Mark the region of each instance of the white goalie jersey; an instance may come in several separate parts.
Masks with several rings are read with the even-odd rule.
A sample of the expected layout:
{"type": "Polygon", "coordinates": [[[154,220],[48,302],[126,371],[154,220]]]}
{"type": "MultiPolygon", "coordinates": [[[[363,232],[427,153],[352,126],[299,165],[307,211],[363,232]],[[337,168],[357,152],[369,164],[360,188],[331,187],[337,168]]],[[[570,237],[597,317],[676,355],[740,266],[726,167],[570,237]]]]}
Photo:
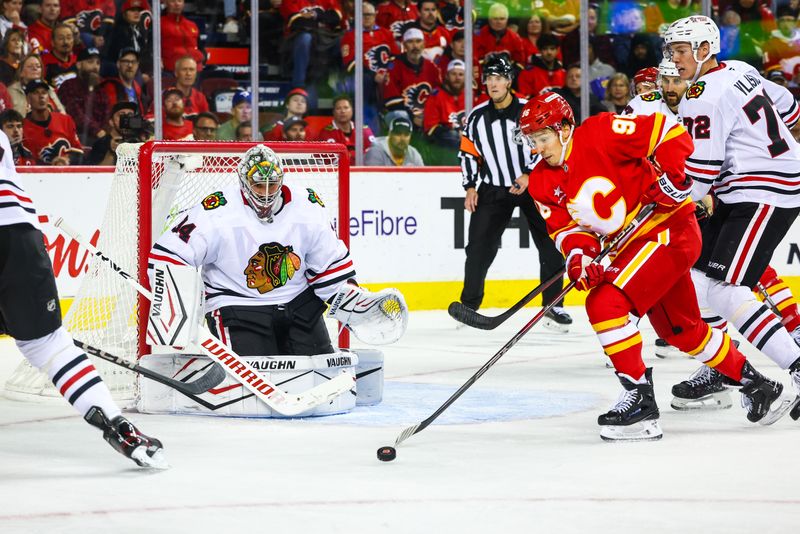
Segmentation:
{"type": "Polygon", "coordinates": [[[178,215],[172,228],[160,236],[151,250],[149,260],[151,270],[153,261],[201,267],[206,299],[206,312],[232,305],[252,306],[286,304],[310,287],[324,301],[335,295],[347,280],[356,276],[348,249],[335,233],[322,200],[313,190],[282,185],[282,202],[276,212],[272,223],[262,223],[246,203],[238,186],[232,186],[208,195],[201,203],[185,213],[178,215]]]}
{"type": "Polygon", "coordinates": [[[631,99],[623,113],[625,115],[651,115],[657,112],[675,120],[681,124],[681,118],[668,107],[660,91],[656,90],[645,94],[638,95],[631,99]]]}
{"type": "Polygon", "coordinates": [[[799,207],[800,201],[800,147],[789,130],[800,119],[800,109],[788,90],[761,77],[753,67],[740,61],[725,61],[717,68],[710,71],[689,87],[679,105],[679,113],[686,129],[693,137],[695,150],[686,163],[686,175],[694,180],[692,198],[702,198],[711,190],[724,203],[756,202],[784,208],[799,207]]]}
{"type": "Polygon", "coordinates": [[[39,225],[35,208],[31,199],[21,186],[20,178],[17,174],[13,160],[13,153],[7,135],[0,130],[0,179],[0,226],[28,223],[38,229],[39,225]]]}

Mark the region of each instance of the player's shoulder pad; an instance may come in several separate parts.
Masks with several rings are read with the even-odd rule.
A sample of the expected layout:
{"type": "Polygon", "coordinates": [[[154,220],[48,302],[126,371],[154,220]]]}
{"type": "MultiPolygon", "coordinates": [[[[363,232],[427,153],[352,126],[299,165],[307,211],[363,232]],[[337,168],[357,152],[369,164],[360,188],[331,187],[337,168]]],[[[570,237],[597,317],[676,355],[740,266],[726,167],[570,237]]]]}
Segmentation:
{"type": "Polygon", "coordinates": [[[662,99],[660,92],[656,91],[651,92],[639,95],[642,101],[649,102],[654,102],[662,99]]]}
{"type": "Polygon", "coordinates": [[[691,85],[687,90],[685,96],[686,100],[699,99],[703,95],[706,90],[707,82],[703,80],[700,80],[691,85]]]}
{"type": "Polygon", "coordinates": [[[305,188],[306,194],[306,200],[312,204],[315,204],[322,208],[325,208],[325,204],[321,197],[311,188],[305,188]]]}
{"type": "Polygon", "coordinates": [[[203,199],[200,203],[204,211],[208,211],[217,209],[228,204],[228,200],[225,195],[225,192],[221,191],[216,191],[203,198],[203,199]]]}

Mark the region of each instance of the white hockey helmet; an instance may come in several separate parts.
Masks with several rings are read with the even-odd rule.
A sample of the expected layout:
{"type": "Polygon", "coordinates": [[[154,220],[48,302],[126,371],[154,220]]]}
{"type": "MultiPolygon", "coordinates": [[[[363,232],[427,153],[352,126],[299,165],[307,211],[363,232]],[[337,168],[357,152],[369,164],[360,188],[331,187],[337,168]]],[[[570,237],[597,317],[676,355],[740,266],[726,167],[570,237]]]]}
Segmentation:
{"type": "Polygon", "coordinates": [[[661,61],[658,66],[659,77],[666,76],[675,77],[679,77],[680,75],[675,64],[671,61],[665,57],[661,61]]]}
{"type": "Polygon", "coordinates": [[[708,41],[711,55],[720,53],[720,43],[721,41],[719,29],[712,19],[706,16],[694,15],[677,20],[668,26],[663,36],[665,49],[665,56],[672,57],[667,53],[670,45],[674,43],[689,43],[695,53],[695,59],[699,61],[696,56],[696,52],[701,44],[708,41]]]}
{"type": "Polygon", "coordinates": [[[249,148],[242,158],[238,168],[241,189],[245,197],[259,219],[272,223],[273,217],[272,209],[279,197],[284,175],[281,158],[272,150],[263,144],[259,144],[249,148]]]}

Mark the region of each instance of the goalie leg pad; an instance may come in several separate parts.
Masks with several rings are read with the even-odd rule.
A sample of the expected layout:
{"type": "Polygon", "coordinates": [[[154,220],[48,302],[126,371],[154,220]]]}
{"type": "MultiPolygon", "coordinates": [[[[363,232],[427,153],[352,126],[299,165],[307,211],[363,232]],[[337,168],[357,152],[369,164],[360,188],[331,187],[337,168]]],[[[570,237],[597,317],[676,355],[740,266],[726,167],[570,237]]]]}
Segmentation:
{"type": "Polygon", "coordinates": [[[369,406],[379,404],[382,400],[384,381],[384,355],[381,351],[373,349],[351,349],[351,351],[357,355],[356,376],[357,391],[356,406],[369,406]]]}
{"type": "MultiPolygon", "coordinates": [[[[217,407],[211,410],[165,385],[139,377],[140,385],[136,408],[142,413],[175,413],[243,417],[276,418],[285,417],[258,400],[240,384],[229,377],[221,384],[197,396],[217,407]]],[[[271,382],[288,393],[302,393],[344,372],[355,378],[358,357],[355,353],[345,352],[310,356],[244,356],[245,360],[271,382]]],[[[139,364],[160,374],[172,377],[178,380],[191,381],[207,371],[213,361],[205,356],[181,354],[152,354],[141,357],[139,364]]],[[[303,413],[298,417],[330,415],[349,412],[356,406],[356,393],[355,388],[330,402],[303,413]]]]}
{"type": "Polygon", "coordinates": [[[162,262],[153,262],[154,266],[151,275],[151,285],[153,289],[153,297],[150,307],[147,328],[147,338],[151,346],[171,347],[167,352],[174,352],[174,348],[182,348],[189,347],[196,342],[198,327],[202,319],[202,304],[201,300],[202,288],[199,272],[191,266],[175,265],[162,262]]]}

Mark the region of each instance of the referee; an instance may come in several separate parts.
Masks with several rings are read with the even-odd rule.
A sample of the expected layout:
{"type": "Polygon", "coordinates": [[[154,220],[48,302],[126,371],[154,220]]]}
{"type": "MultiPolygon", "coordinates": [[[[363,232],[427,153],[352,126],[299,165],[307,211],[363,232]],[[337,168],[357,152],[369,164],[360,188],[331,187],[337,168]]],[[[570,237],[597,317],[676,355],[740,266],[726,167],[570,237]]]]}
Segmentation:
{"type": "MultiPolygon", "coordinates": [[[[490,100],[476,107],[470,114],[462,136],[459,155],[463,177],[463,186],[466,192],[465,209],[471,213],[466,251],[465,276],[461,299],[463,305],[477,310],[483,301],[486,275],[500,247],[502,235],[512,215],[514,208],[518,206],[526,219],[534,242],[539,252],[540,278],[545,281],[564,267],[564,260],[547,233],[545,224],[527,190],[529,174],[534,165],[530,148],[514,141],[518,117],[525,102],[512,94],[513,67],[506,54],[494,54],[487,59],[483,69],[483,80],[490,100]]],[[[572,320],[559,303],[548,313],[544,324],[552,329],[566,332],[572,320]]],[[[554,284],[543,292],[543,303],[550,304],[561,290],[564,284],[554,284]]]]}

